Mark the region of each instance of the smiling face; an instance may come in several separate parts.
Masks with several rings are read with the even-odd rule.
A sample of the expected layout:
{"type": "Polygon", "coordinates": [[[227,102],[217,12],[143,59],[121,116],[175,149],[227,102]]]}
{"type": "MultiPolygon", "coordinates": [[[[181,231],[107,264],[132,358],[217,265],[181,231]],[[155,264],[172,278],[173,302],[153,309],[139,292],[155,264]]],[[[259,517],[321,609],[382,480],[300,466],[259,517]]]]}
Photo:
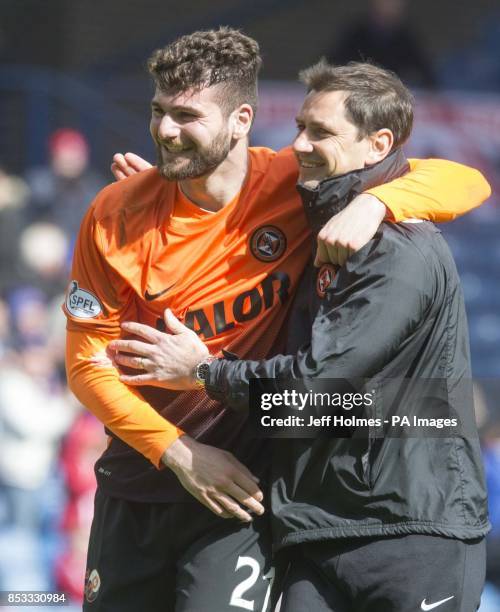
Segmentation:
{"type": "Polygon", "coordinates": [[[187,91],[171,95],[157,89],[151,104],[152,112],[150,124],[150,131],[156,147],[158,170],[163,177],[169,180],[183,180],[201,177],[212,171],[226,159],[231,149],[232,138],[231,127],[231,115],[227,116],[221,106],[216,85],[196,91],[187,91]]]}
{"type": "Polygon", "coordinates": [[[298,132],[293,144],[293,148],[299,164],[299,181],[308,187],[314,188],[322,179],[359,169],[370,163],[374,163],[372,152],[372,136],[359,137],[359,129],[346,118],[344,103],[346,92],[340,91],[311,91],[306,97],[303,105],[296,119],[298,132]]]}

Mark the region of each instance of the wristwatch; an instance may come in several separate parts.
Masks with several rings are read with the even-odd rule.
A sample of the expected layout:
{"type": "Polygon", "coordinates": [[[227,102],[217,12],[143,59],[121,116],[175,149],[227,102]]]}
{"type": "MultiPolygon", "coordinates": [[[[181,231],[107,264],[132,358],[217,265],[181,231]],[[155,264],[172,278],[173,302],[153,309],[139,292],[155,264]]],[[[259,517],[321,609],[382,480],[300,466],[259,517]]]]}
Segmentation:
{"type": "Polygon", "coordinates": [[[206,379],[208,375],[210,365],[216,358],[210,355],[201,362],[195,366],[194,371],[194,378],[197,386],[201,388],[205,388],[206,379]]]}

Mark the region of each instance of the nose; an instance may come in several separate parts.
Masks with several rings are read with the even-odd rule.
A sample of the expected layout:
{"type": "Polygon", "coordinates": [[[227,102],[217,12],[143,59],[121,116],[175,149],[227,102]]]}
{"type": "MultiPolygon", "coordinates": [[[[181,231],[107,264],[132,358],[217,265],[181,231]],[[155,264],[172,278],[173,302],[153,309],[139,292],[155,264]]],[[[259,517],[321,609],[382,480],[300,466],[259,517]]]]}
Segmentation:
{"type": "Polygon", "coordinates": [[[179,125],[174,121],[172,117],[167,114],[164,114],[159,124],[158,129],[158,137],[162,140],[169,140],[177,138],[179,136],[180,130],[179,125]]]}
{"type": "Polygon", "coordinates": [[[293,150],[297,153],[310,153],[313,151],[313,147],[306,134],[304,129],[296,137],[293,143],[293,150]]]}

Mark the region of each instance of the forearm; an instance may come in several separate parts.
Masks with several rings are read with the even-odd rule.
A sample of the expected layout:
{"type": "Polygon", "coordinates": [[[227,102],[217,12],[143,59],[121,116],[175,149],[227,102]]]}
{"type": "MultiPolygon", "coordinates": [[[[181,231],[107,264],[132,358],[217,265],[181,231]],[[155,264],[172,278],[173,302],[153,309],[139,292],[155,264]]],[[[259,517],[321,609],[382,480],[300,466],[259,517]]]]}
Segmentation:
{"type": "Polygon", "coordinates": [[[70,388],[82,404],[86,406],[104,425],[118,437],[147,458],[157,467],[161,467],[161,458],[164,452],[183,432],[165,419],[140,397],[138,393],[120,381],[118,371],[112,366],[99,366],[91,361],[91,356],[103,348],[98,340],[87,337],[81,332],[68,332],[67,351],[67,365],[68,381],[70,388]]]}
{"type": "Polygon", "coordinates": [[[249,402],[250,379],[257,378],[289,379],[298,377],[297,362],[296,355],[278,355],[270,359],[258,361],[218,359],[210,364],[205,387],[207,393],[210,397],[219,401],[235,411],[247,410],[249,402]]]}
{"type": "Polygon", "coordinates": [[[487,181],[479,171],[464,165],[445,160],[435,159],[420,160],[412,159],[410,163],[411,171],[402,177],[371,189],[367,191],[385,204],[389,212],[388,217],[397,222],[412,218],[417,218],[440,222],[451,221],[479,206],[491,196],[491,189],[487,181]]]}
{"type": "Polygon", "coordinates": [[[210,366],[206,382],[206,392],[210,397],[219,401],[233,410],[240,411],[246,410],[250,404],[250,380],[255,379],[273,379],[277,392],[284,389],[295,379],[314,379],[320,377],[333,379],[364,378],[372,376],[382,359],[380,353],[387,349],[387,344],[379,343],[380,350],[375,350],[363,344],[346,341],[339,333],[338,327],[335,321],[330,321],[327,327],[323,325],[321,331],[313,335],[311,342],[292,355],[278,355],[268,359],[257,361],[220,359],[213,362],[210,366]],[[327,343],[323,342],[326,338],[330,339],[327,343]]]}

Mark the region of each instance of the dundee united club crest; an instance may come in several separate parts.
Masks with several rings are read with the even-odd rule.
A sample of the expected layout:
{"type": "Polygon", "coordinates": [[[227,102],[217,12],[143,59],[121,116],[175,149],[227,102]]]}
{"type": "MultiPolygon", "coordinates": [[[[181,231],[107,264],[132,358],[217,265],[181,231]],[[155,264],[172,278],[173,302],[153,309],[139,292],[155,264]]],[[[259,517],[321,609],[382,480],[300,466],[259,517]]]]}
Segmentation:
{"type": "Polygon", "coordinates": [[[252,254],[259,260],[265,262],[270,262],[279,259],[283,254],[287,245],[286,237],[282,230],[275,226],[270,225],[263,226],[254,231],[250,240],[250,246],[252,254]]]}
{"type": "Polygon", "coordinates": [[[100,577],[96,568],[91,571],[87,570],[86,574],[85,589],[85,597],[88,602],[91,603],[96,599],[101,585],[100,577]]]}
{"type": "Polygon", "coordinates": [[[316,284],[317,293],[320,298],[324,298],[327,290],[332,283],[337,273],[337,269],[334,265],[330,264],[325,264],[321,266],[318,272],[316,284]]]}

